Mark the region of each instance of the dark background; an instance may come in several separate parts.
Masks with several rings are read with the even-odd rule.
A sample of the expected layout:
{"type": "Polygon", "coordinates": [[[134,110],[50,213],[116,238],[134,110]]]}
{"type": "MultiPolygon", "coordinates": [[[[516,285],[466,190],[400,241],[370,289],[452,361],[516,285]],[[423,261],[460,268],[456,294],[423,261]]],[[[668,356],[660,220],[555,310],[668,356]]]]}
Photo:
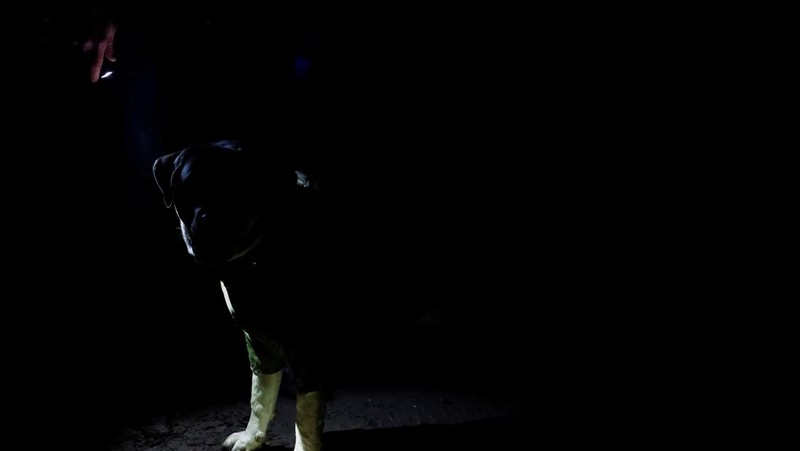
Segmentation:
{"type": "Polygon", "coordinates": [[[28,285],[26,315],[36,319],[34,353],[23,353],[36,367],[56,368],[69,387],[66,404],[95,410],[102,429],[113,431],[129,422],[175,408],[227,399],[247,392],[248,369],[243,338],[228,314],[216,280],[186,255],[173,213],[164,207],[149,170],[155,158],[193,143],[233,138],[322,176],[349,205],[347,221],[362,226],[370,217],[395,218],[361,234],[365,242],[386,249],[386,261],[421,277],[406,286],[406,295],[442,303],[440,328],[395,339],[383,348],[370,336],[343,378],[367,382],[395,378],[481,390],[514,391],[543,407],[558,428],[583,420],[583,409],[597,409],[590,399],[608,396],[602,387],[615,369],[622,337],[604,320],[614,308],[607,301],[629,296],[637,287],[615,285],[631,273],[616,262],[613,192],[619,189],[603,164],[616,156],[587,148],[589,142],[608,132],[585,118],[598,113],[596,85],[604,80],[601,59],[585,58],[592,43],[585,35],[575,36],[573,18],[543,10],[532,16],[418,8],[350,12],[280,8],[259,14],[231,5],[170,12],[123,8],[117,40],[118,57],[113,76],[91,86],[80,78],[80,58],[69,44],[73,17],[56,15],[48,21],[38,75],[36,152],[15,153],[16,165],[28,171],[38,195],[20,196],[13,206],[26,220],[18,232],[33,242],[20,260],[42,274],[28,285]]]}
{"type": "MultiPolygon", "coordinates": [[[[11,36],[5,50],[23,49],[23,58],[7,57],[9,75],[26,79],[21,85],[7,83],[5,100],[12,105],[4,158],[4,211],[7,293],[4,318],[6,399],[21,427],[12,437],[27,443],[37,437],[90,447],[122,424],[169,409],[243,394],[248,374],[241,335],[229,319],[215,282],[185,255],[172,213],[164,208],[148,172],[154,158],[199,141],[240,137],[352,188],[365,212],[402,210],[405,221],[394,236],[414,237],[418,258],[402,264],[435,269],[420,293],[448,300],[447,327],[415,348],[425,363],[419,383],[441,380],[470,387],[470,369],[489,376],[485,388],[518,392],[544,408],[555,435],[594,444],[641,438],[638,449],[690,432],[707,431],[720,405],[736,404],[743,382],[729,390],[725,385],[751,365],[739,362],[738,346],[729,346],[733,372],[712,371],[728,333],[697,346],[728,306],[703,307],[727,288],[735,300],[750,277],[717,281],[715,258],[737,252],[737,239],[719,240],[728,226],[706,221],[729,185],[707,182],[722,171],[703,151],[716,146],[718,133],[700,142],[695,137],[713,117],[715,76],[698,74],[729,33],[714,34],[713,44],[697,45],[679,19],[655,28],[662,11],[542,6],[521,9],[418,6],[340,9],[288,15],[281,7],[256,13],[232,3],[169,10],[141,5],[122,9],[115,76],[91,86],[81,78],[80,57],[70,45],[80,6],[46,4],[19,21],[27,33],[11,36]],[[319,36],[309,80],[297,80],[294,61],[309,33],[319,36]],[[693,57],[667,44],[685,38],[693,57]]],[[[723,426],[709,440],[762,434],[751,424],[733,431],[723,426]]],[[[364,364],[351,377],[388,377],[364,364]]],[[[793,430],[780,415],[780,437],[793,430]]],[[[727,410],[728,416],[747,416],[737,405],[727,410]]],[[[679,8],[674,13],[706,23],[679,8]]],[[[768,399],[787,399],[783,389],[768,399]]],[[[745,348],[762,355],[747,338],[745,348]]],[[[725,105],[738,97],[725,91],[725,105]]]]}

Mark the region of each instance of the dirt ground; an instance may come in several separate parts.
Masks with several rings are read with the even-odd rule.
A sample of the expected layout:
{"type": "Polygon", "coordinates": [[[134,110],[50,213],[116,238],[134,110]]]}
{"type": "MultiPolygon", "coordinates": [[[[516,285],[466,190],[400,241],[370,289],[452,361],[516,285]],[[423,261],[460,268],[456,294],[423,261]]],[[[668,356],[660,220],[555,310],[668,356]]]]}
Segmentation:
{"type": "MultiPolygon", "coordinates": [[[[510,395],[492,395],[483,393],[409,386],[356,386],[339,389],[329,404],[326,416],[325,436],[327,448],[331,450],[388,449],[453,449],[457,446],[488,447],[484,449],[506,449],[495,446],[512,446],[526,442],[542,444],[535,449],[547,449],[542,437],[534,432],[541,427],[539,409],[528,402],[510,395]]],[[[172,412],[164,416],[154,417],[121,431],[110,448],[114,451],[189,450],[195,451],[219,450],[221,442],[231,433],[241,430],[246,426],[249,414],[249,407],[245,398],[232,403],[172,412]]],[[[279,398],[275,419],[269,430],[267,444],[261,449],[281,449],[292,448],[294,443],[293,419],[295,410],[294,401],[288,394],[279,398]]]]}

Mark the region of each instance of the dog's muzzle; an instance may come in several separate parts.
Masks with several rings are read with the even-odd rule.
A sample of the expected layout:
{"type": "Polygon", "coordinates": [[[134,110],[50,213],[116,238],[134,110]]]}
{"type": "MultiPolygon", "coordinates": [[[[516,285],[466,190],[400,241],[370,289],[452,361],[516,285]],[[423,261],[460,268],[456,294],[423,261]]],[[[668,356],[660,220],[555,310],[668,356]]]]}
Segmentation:
{"type": "Polygon", "coordinates": [[[189,254],[193,256],[197,262],[210,266],[218,266],[233,262],[249,253],[260,241],[261,235],[255,230],[254,223],[243,229],[237,230],[218,224],[195,220],[190,226],[181,220],[182,234],[189,254]]]}

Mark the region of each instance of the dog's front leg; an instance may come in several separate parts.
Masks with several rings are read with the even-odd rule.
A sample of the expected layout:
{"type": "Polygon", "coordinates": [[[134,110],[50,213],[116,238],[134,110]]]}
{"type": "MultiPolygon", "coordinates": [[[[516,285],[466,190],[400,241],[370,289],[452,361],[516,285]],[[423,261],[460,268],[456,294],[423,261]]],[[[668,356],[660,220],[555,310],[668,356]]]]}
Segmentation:
{"type": "Polygon", "coordinates": [[[253,372],[251,394],[251,413],[248,424],[245,430],[231,434],[223,444],[223,449],[234,451],[250,451],[258,449],[265,441],[267,428],[274,416],[277,399],[283,373],[279,371],[273,374],[263,374],[253,372]]]}
{"type": "Polygon", "coordinates": [[[320,451],[322,447],[322,437],[324,425],[324,419],[326,403],[322,393],[318,391],[307,393],[297,394],[296,406],[297,410],[295,429],[296,434],[294,451],[320,451]]]}

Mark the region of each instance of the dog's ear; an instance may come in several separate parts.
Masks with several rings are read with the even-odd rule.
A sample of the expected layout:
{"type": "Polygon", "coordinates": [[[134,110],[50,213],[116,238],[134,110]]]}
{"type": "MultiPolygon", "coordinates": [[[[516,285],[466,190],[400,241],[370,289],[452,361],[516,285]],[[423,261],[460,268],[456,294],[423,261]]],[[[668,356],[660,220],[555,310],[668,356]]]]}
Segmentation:
{"type": "Polygon", "coordinates": [[[178,168],[180,162],[180,158],[184,151],[181,151],[162,156],[155,160],[153,167],[153,173],[156,183],[162,194],[166,207],[171,208],[173,204],[173,177],[178,168]]]}

